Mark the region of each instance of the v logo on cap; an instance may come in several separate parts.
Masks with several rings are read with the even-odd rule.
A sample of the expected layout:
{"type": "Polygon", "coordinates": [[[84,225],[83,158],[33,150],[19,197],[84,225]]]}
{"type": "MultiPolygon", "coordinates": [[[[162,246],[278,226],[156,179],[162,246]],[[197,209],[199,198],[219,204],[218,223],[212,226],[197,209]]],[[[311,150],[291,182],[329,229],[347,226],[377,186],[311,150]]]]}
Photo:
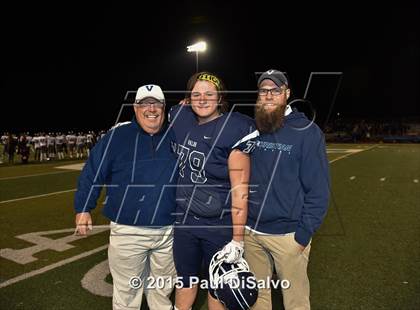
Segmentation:
{"type": "Polygon", "coordinates": [[[153,85],[147,85],[145,86],[148,91],[151,91],[153,89],[153,85]]]}

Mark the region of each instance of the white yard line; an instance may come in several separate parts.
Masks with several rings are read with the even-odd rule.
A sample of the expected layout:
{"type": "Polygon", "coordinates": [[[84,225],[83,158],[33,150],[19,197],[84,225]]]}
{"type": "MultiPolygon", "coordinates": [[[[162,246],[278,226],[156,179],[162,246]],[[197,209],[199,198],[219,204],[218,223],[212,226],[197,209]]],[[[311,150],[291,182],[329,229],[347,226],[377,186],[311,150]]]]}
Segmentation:
{"type": "Polygon", "coordinates": [[[355,154],[361,154],[359,153],[364,152],[372,149],[378,146],[378,144],[376,144],[368,148],[360,150],[360,151],[347,154],[344,155],[334,159],[328,162],[330,163],[330,164],[355,154]]]}
{"type": "Polygon", "coordinates": [[[8,177],[0,178],[0,181],[5,180],[19,179],[21,178],[34,177],[39,176],[50,175],[66,173],[71,172],[76,172],[76,170],[72,170],[70,171],[59,171],[44,173],[35,174],[25,175],[20,176],[8,177]]]}
{"type": "Polygon", "coordinates": [[[354,153],[362,151],[364,149],[357,148],[359,149],[352,149],[346,148],[348,149],[338,148],[327,148],[327,153],[354,153]]]}
{"type": "Polygon", "coordinates": [[[99,252],[103,250],[107,249],[108,245],[104,245],[102,246],[97,248],[80,254],[63,260],[58,262],[30,272],[26,273],[23,274],[0,283],[0,288],[6,287],[10,285],[30,278],[34,276],[42,274],[51,270],[62,266],[75,261],[99,252]]]}
{"type": "Polygon", "coordinates": [[[59,166],[53,167],[56,169],[72,170],[75,171],[82,171],[83,167],[84,167],[85,163],[77,163],[75,164],[71,164],[59,166]]]}
{"type": "Polygon", "coordinates": [[[53,192],[45,194],[30,196],[19,198],[9,200],[1,201],[0,200],[0,204],[2,204],[19,201],[31,199],[37,198],[50,196],[64,193],[73,192],[77,190],[75,189],[69,189],[71,190],[67,190],[61,191],[53,192]]]}
{"type": "Polygon", "coordinates": [[[55,169],[61,169],[61,171],[57,171],[42,173],[26,175],[7,177],[0,178],[0,181],[5,180],[19,179],[21,178],[34,177],[48,175],[52,175],[56,174],[72,172],[81,171],[84,165],[84,163],[75,163],[77,164],[72,164],[64,165],[53,167],[55,169]]]}

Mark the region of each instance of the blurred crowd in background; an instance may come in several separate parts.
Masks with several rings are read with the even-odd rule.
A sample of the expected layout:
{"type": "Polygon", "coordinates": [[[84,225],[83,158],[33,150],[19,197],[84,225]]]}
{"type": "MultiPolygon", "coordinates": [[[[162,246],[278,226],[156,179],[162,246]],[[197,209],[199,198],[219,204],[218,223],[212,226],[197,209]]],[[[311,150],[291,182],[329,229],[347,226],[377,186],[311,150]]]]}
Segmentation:
{"type": "MultiPolygon", "coordinates": [[[[34,162],[43,162],[53,160],[76,159],[84,159],[89,156],[90,151],[100,138],[107,132],[103,130],[98,132],[91,131],[85,132],[76,132],[70,131],[65,134],[61,132],[39,132],[32,134],[28,132],[22,133],[12,133],[6,132],[2,134],[0,148],[0,163],[13,163],[18,160],[23,163],[34,162]]],[[[384,120],[385,119],[376,120],[350,119],[337,118],[327,123],[323,129],[327,142],[348,143],[367,143],[372,142],[376,143],[380,142],[391,143],[420,143],[420,120],[414,119],[384,120]]]]}
{"type": "Polygon", "coordinates": [[[74,159],[82,159],[88,157],[92,148],[105,133],[105,131],[96,132],[92,131],[85,132],[74,132],[70,131],[66,134],[59,132],[51,132],[47,133],[43,132],[34,133],[33,135],[28,132],[16,134],[5,132],[1,137],[1,152],[0,163],[14,163],[16,159],[15,156],[21,157],[19,159],[22,163],[27,163],[30,161],[41,162],[53,160],[74,159]]]}
{"type": "Polygon", "coordinates": [[[328,142],[351,142],[355,143],[364,142],[392,142],[420,142],[420,122],[416,120],[403,119],[393,120],[382,120],[344,119],[338,118],[326,124],[324,131],[327,141],[328,142]]]}

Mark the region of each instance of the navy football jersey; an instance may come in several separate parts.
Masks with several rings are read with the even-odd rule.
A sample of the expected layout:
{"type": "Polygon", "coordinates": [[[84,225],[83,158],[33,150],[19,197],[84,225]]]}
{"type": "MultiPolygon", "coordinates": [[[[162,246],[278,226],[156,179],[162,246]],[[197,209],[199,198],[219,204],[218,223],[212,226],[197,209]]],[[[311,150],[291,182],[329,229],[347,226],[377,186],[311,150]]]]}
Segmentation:
{"type": "Polygon", "coordinates": [[[172,146],[178,157],[179,173],[177,193],[177,208],[179,213],[207,217],[217,217],[230,219],[231,202],[230,193],[231,188],[228,169],[228,158],[232,149],[238,149],[246,153],[250,151],[249,146],[244,142],[255,129],[254,121],[249,117],[237,112],[226,113],[207,123],[199,124],[193,111],[189,105],[178,105],[171,108],[168,119],[177,139],[172,146]]]}

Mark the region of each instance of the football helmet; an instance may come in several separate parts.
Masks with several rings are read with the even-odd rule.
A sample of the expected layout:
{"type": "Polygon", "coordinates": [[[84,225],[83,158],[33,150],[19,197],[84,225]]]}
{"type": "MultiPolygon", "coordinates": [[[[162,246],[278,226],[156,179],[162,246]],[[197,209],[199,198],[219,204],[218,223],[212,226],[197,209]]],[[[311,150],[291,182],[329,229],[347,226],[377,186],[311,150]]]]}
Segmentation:
{"type": "Polygon", "coordinates": [[[212,295],[218,299],[226,308],[228,310],[245,310],[250,308],[256,302],[258,295],[257,281],[254,275],[250,272],[249,267],[245,259],[242,256],[236,263],[226,263],[225,260],[219,251],[213,256],[209,266],[209,278],[212,295]]]}

